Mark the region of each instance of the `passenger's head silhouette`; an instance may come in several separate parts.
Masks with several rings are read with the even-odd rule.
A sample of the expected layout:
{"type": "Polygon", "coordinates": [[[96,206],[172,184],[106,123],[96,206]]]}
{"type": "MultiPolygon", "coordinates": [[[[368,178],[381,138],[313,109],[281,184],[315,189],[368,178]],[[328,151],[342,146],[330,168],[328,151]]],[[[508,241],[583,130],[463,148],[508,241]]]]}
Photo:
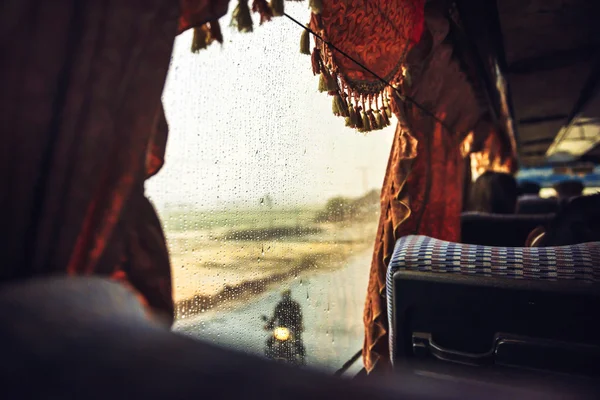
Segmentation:
{"type": "Polygon", "coordinates": [[[594,195],[577,197],[566,203],[546,227],[537,227],[529,236],[526,246],[540,247],[569,245],[588,242],[600,241],[600,193],[594,195]]]}
{"type": "Polygon", "coordinates": [[[579,196],[581,196],[585,187],[584,183],[582,181],[575,179],[571,179],[567,180],[561,181],[554,185],[554,188],[557,193],[558,197],[563,199],[567,199],[579,196]]]}

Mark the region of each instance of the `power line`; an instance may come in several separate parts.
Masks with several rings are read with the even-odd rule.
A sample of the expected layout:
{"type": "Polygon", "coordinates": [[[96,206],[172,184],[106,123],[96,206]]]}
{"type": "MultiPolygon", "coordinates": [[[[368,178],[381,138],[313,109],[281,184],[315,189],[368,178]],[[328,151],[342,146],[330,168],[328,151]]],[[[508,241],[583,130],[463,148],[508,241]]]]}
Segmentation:
{"type": "Polygon", "coordinates": [[[401,100],[408,101],[414,105],[423,112],[432,118],[448,131],[452,133],[453,131],[440,119],[436,115],[416,101],[409,96],[403,94],[391,85],[387,80],[383,78],[366,66],[330,42],[324,39],[324,38],[314,31],[286,13],[283,13],[286,17],[304,29],[327,45],[341,54],[372,75],[387,86],[393,89],[401,100]]]}

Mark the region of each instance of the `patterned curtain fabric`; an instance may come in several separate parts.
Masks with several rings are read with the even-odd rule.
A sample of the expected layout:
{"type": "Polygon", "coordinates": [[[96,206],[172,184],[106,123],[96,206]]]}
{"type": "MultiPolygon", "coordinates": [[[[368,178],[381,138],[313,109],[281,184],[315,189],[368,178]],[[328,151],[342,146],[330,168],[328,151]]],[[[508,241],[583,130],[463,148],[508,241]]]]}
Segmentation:
{"type": "Polygon", "coordinates": [[[462,72],[457,60],[452,57],[453,47],[443,41],[449,33],[449,23],[442,9],[437,8],[435,4],[428,4],[425,13],[426,24],[420,41],[407,56],[411,81],[404,80],[400,88],[402,92],[430,111],[435,117],[424,112],[410,102],[398,100],[392,102],[394,113],[400,117],[381,195],[381,215],[371,269],[364,315],[365,333],[363,356],[367,370],[384,372],[389,369],[389,354],[387,316],[385,297],[385,274],[396,240],[404,235],[419,234],[450,241],[458,241],[460,237],[460,217],[464,185],[465,167],[465,140],[472,141],[474,135],[469,135],[484,116],[467,76],[462,72]]]}
{"type": "Polygon", "coordinates": [[[424,22],[423,18],[424,0],[401,0],[387,1],[343,0],[341,1],[324,1],[318,10],[314,9],[309,26],[318,36],[313,38],[315,46],[312,52],[312,61],[313,73],[320,76],[319,90],[333,96],[332,109],[333,113],[346,119],[346,125],[357,129],[362,132],[381,129],[390,124],[392,98],[389,85],[396,87],[406,80],[407,66],[405,62],[408,53],[420,39],[424,22]]]}
{"type": "Polygon", "coordinates": [[[0,209],[3,233],[0,247],[3,263],[0,275],[2,281],[27,278],[42,274],[100,274],[124,280],[137,289],[151,306],[172,318],[170,267],[161,228],[154,210],[143,194],[143,181],[162,166],[167,129],[160,100],[177,26],[179,7],[177,2],[166,0],[78,1],[9,0],[3,3],[0,24],[3,28],[0,66],[3,79],[1,122],[3,131],[0,161],[0,209]]]}

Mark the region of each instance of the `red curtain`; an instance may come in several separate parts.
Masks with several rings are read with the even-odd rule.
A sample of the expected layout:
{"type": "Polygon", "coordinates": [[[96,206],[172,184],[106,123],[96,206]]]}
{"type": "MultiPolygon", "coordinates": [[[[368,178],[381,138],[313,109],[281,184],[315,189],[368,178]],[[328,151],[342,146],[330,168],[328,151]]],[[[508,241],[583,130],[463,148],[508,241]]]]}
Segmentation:
{"type": "Polygon", "coordinates": [[[394,101],[395,112],[400,121],[396,133],[381,195],[381,215],[370,275],[364,315],[365,337],[363,352],[365,366],[369,372],[377,366],[377,371],[386,371],[390,365],[389,360],[388,330],[385,291],[385,274],[396,240],[403,235],[420,234],[451,241],[460,241],[460,215],[462,208],[464,163],[463,141],[483,115],[469,81],[452,55],[453,50],[450,44],[442,44],[450,28],[444,12],[431,4],[426,9],[426,28],[420,42],[409,54],[411,81],[404,84],[401,90],[434,115],[425,113],[409,101],[394,101]]]}
{"type": "Polygon", "coordinates": [[[37,0],[10,0],[3,3],[0,23],[2,27],[0,68],[3,80],[0,120],[3,131],[0,161],[1,190],[0,211],[2,215],[3,238],[0,247],[3,263],[0,276],[3,281],[53,273],[100,274],[128,280],[147,300],[148,304],[172,318],[170,268],[162,231],[154,210],[144,195],[143,184],[146,177],[156,172],[162,164],[167,128],[160,100],[177,26],[179,11],[178,2],[163,0],[82,1],[76,0],[41,1],[37,0]]]}
{"type": "Polygon", "coordinates": [[[23,279],[42,274],[100,274],[118,279],[138,290],[142,300],[169,321],[173,318],[169,259],[163,233],[155,211],[144,194],[144,181],[162,167],[168,129],[161,103],[161,95],[176,34],[226,15],[229,0],[151,0],[55,0],[8,0],[3,3],[0,15],[0,71],[2,79],[0,122],[3,129],[0,150],[0,209],[3,232],[0,248],[3,264],[0,281],[23,279]]]}

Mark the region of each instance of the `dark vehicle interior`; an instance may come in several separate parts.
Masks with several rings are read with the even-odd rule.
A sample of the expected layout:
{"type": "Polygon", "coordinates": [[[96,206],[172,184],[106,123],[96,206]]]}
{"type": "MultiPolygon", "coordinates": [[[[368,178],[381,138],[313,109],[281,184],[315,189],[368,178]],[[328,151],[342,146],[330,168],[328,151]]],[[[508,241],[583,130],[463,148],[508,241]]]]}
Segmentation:
{"type": "MultiPolygon", "coordinates": [[[[600,172],[600,0],[312,0],[302,3],[303,20],[298,20],[294,0],[72,1],[10,0],[0,6],[2,93],[1,208],[4,221],[0,253],[3,257],[0,292],[0,398],[293,398],[424,398],[595,398],[600,391],[600,193],[592,178],[600,172]],[[375,192],[375,212],[366,195],[353,202],[336,197],[303,227],[300,214],[282,214],[285,226],[260,214],[242,229],[227,231],[212,220],[206,232],[186,230],[198,223],[185,209],[175,226],[147,197],[146,182],[166,163],[167,133],[172,120],[163,92],[177,55],[176,36],[188,32],[194,57],[210,59],[217,44],[230,42],[223,20],[231,14],[231,30],[250,35],[279,23],[299,34],[306,67],[320,82],[314,96],[329,96],[334,116],[343,117],[344,129],[374,136],[391,125],[389,161],[375,192]],[[172,276],[178,267],[199,258],[202,245],[181,246],[196,235],[218,248],[218,254],[237,268],[219,270],[218,258],[203,255],[218,278],[189,274],[212,290],[208,296],[195,287],[185,299],[172,276]],[[340,267],[333,279],[320,281],[305,271],[329,268],[323,260],[354,251],[358,239],[345,231],[353,217],[355,225],[373,223],[361,268],[355,276],[340,267]],[[229,329],[251,332],[247,307],[274,299],[286,303],[292,318],[281,308],[273,317],[256,314],[261,356],[218,340],[229,329]],[[361,350],[351,341],[334,373],[322,372],[312,361],[346,339],[334,329],[318,326],[317,312],[360,328],[361,350]],[[290,268],[268,275],[273,264],[268,243],[282,244],[279,256],[290,268]],[[499,179],[509,179],[512,186],[489,198],[499,179]],[[336,304],[359,303],[362,320],[350,308],[337,312],[336,304]],[[364,279],[358,302],[348,280],[364,279]],[[302,245],[308,247],[297,266],[293,254],[302,245]],[[214,342],[185,332],[213,332],[214,342]],[[252,266],[239,249],[252,249],[252,266]],[[246,273],[253,276],[249,282],[229,277],[246,273]],[[498,212],[492,205],[502,201],[512,203],[498,212]],[[488,178],[490,191],[477,189],[488,178]],[[487,200],[486,209],[473,205],[487,200]]],[[[290,106],[268,103],[296,71],[285,71],[256,90],[266,100],[232,112],[251,121],[257,108],[275,108],[264,129],[283,137],[292,134],[276,119],[290,106]]],[[[226,161],[247,149],[226,139],[220,145],[226,161]]],[[[215,116],[242,137],[253,133],[243,124],[215,116]]],[[[273,159],[266,168],[284,171],[295,161],[273,159]]],[[[245,164],[223,164],[240,183],[245,164]]],[[[259,207],[280,213],[270,195],[261,197],[259,207]]],[[[250,208],[222,201],[240,219],[250,208]]],[[[321,116],[303,115],[302,119],[318,124],[321,116]]],[[[309,146],[294,139],[282,146],[309,146]]],[[[207,72],[189,79],[212,80],[207,72]]],[[[206,172],[206,179],[220,179],[220,175],[206,172]]],[[[309,178],[299,193],[313,185],[309,178]]]]}
{"type": "MultiPolygon", "coordinates": [[[[592,276],[549,283],[543,275],[553,269],[561,281],[561,271],[595,270],[599,262],[597,244],[565,247],[566,258],[556,254],[530,254],[532,248],[523,248],[528,235],[535,227],[548,224],[561,207],[557,198],[526,197],[519,199],[515,215],[506,215],[465,212],[461,217],[461,242],[477,246],[455,245],[453,249],[456,262],[452,263],[442,244],[425,246],[417,241],[402,246],[397,242],[388,277],[388,305],[391,309],[392,339],[392,356],[395,366],[434,358],[440,363],[476,366],[483,371],[481,380],[493,380],[495,367],[501,376],[511,369],[549,371],[576,376],[597,376],[599,356],[598,325],[594,316],[600,289],[592,276]],[[533,281],[505,280],[514,273],[527,274],[528,259],[535,259],[533,281]],[[459,270],[469,269],[469,276],[451,274],[453,264],[459,270]],[[515,260],[520,264],[518,271],[512,270],[515,260]],[[580,258],[580,251],[588,252],[588,257],[580,258]]],[[[515,1],[479,2],[465,0],[456,2],[468,42],[465,46],[478,54],[482,96],[492,102],[491,112],[513,129],[521,168],[548,166],[575,166],[588,162],[597,165],[600,139],[600,84],[600,29],[591,19],[598,11],[598,3],[586,1],[515,1]]],[[[419,368],[434,368],[419,363],[419,368]]]]}

